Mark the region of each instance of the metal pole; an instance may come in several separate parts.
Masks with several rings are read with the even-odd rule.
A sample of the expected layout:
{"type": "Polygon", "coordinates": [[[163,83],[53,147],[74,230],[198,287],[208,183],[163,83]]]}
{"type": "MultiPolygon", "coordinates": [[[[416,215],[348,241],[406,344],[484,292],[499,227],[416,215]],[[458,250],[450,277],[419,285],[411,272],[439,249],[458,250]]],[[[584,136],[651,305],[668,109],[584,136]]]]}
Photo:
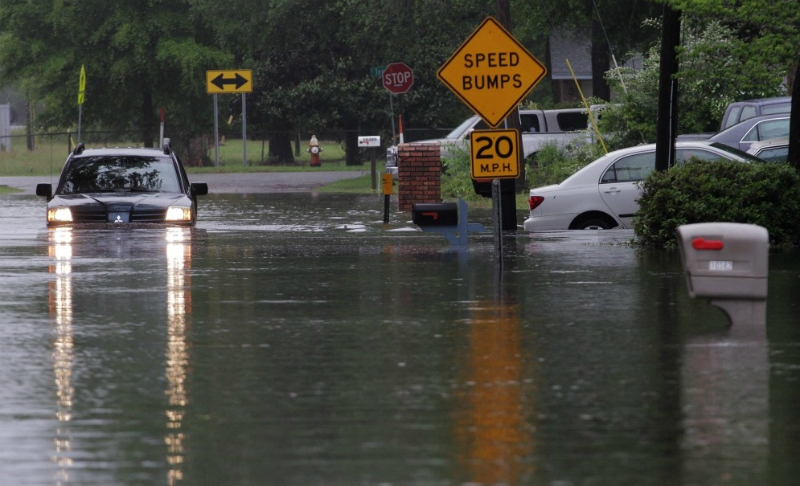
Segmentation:
{"type": "Polygon", "coordinates": [[[379,149],[375,148],[373,149],[368,149],[371,153],[371,187],[374,193],[377,189],[376,174],[376,161],[377,153],[379,149]]]}
{"type": "Polygon", "coordinates": [[[159,140],[159,144],[158,148],[163,149],[164,144],[164,140],[165,118],[164,109],[163,107],[161,108],[160,125],[159,140]]]}
{"type": "Polygon", "coordinates": [[[218,167],[219,165],[219,145],[218,122],[218,95],[213,93],[214,124],[214,137],[215,159],[215,166],[218,167]]]}
{"type": "Polygon", "coordinates": [[[493,208],[492,212],[494,227],[494,243],[496,252],[497,264],[502,265],[503,252],[502,229],[502,205],[501,194],[500,179],[492,179],[492,204],[493,208]]]}
{"type": "Polygon", "coordinates": [[[81,144],[81,134],[82,114],[82,104],[80,104],[79,107],[79,116],[77,134],[77,144],[81,144]]]}
{"type": "Polygon", "coordinates": [[[242,116],[243,150],[243,166],[246,167],[247,165],[247,142],[246,119],[246,94],[242,92],[242,116]]]}
{"type": "Polygon", "coordinates": [[[391,120],[393,137],[392,138],[392,145],[396,145],[397,143],[395,125],[394,119],[393,102],[393,96],[391,93],[389,94],[390,100],[391,120]]]}

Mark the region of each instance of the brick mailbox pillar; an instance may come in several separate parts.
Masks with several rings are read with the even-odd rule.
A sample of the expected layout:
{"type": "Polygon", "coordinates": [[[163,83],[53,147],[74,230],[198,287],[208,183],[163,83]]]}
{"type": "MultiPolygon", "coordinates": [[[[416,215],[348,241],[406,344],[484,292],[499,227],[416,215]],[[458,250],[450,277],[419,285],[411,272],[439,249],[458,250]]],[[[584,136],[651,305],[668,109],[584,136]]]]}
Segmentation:
{"type": "Polygon", "coordinates": [[[400,211],[410,211],[414,203],[441,203],[441,161],[440,148],[438,144],[399,144],[398,151],[398,195],[400,211]]]}

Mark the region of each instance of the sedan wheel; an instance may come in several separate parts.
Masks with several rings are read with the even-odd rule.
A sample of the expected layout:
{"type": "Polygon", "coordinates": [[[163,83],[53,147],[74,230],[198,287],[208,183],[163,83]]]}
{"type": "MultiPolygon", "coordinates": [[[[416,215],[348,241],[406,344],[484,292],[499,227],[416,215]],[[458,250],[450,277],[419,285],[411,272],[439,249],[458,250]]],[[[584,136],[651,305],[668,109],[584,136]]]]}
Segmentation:
{"type": "Polygon", "coordinates": [[[609,229],[613,227],[606,221],[601,219],[595,218],[587,219],[576,225],[576,229],[583,230],[604,230],[609,229]]]}

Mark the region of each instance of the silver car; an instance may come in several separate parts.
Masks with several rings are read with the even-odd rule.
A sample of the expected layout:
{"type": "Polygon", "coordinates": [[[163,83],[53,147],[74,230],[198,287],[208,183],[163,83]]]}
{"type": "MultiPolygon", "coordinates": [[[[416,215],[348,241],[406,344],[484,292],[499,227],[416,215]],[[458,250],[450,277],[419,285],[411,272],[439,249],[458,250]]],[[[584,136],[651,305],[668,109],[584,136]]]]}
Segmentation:
{"type": "Polygon", "coordinates": [[[788,158],[788,137],[780,137],[782,138],[771,139],[753,143],[747,152],[747,153],[769,162],[786,162],[788,158]]]}
{"type": "Polygon", "coordinates": [[[754,142],[788,136],[790,119],[790,115],[786,114],[774,114],[750,118],[725,130],[716,134],[708,139],[709,142],[718,142],[739,149],[746,152],[754,142]]]}
{"type": "MultiPolygon", "coordinates": [[[[593,229],[632,228],[632,220],[639,208],[640,187],[638,183],[655,170],[655,144],[627,148],[610,153],[589,164],[559,184],[531,189],[529,198],[530,216],[524,221],[524,230],[532,232],[575,229],[593,229]]],[[[681,163],[693,158],[712,161],[727,160],[744,162],[761,160],[722,144],[703,141],[685,141],[676,143],[675,163],[681,163]]]]}

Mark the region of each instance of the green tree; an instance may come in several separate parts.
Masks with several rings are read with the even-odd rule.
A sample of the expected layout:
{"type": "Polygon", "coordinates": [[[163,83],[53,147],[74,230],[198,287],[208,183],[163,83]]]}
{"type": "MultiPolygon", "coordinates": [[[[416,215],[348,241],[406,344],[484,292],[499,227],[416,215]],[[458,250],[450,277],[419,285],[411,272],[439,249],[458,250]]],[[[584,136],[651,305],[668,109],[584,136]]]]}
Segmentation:
{"type": "MultiPolygon", "coordinates": [[[[732,28],[716,20],[704,24],[690,18],[684,21],[682,44],[679,55],[678,133],[714,132],[719,130],[719,124],[727,105],[733,101],[781,95],[782,71],[770,69],[769,60],[762,59],[760,66],[755,63],[732,28]],[[741,72],[742,65],[748,66],[754,73],[741,72]]],[[[617,104],[608,108],[604,113],[601,125],[604,132],[614,134],[610,137],[610,144],[618,149],[644,142],[649,143],[655,140],[658,88],[659,50],[657,46],[652,48],[644,59],[643,69],[636,71],[624,69],[607,73],[608,80],[621,94],[617,104]],[[627,87],[627,93],[622,91],[620,76],[627,87]]]]}
{"type": "MultiPolygon", "coordinates": [[[[606,100],[610,99],[610,87],[603,75],[611,68],[611,53],[619,61],[631,51],[644,52],[652,41],[657,38],[657,34],[647,29],[642,29],[641,25],[644,20],[660,16],[661,7],[656,2],[619,0],[541,0],[534,2],[523,0],[517,0],[512,3],[512,13],[516,34],[527,43],[539,43],[546,52],[546,42],[551,33],[565,29],[583,33],[590,37],[593,80],[593,96],[606,100]]],[[[563,59],[546,59],[549,70],[554,62],[563,63],[563,59]]]]}
{"type": "Polygon", "coordinates": [[[0,0],[0,61],[2,82],[19,84],[45,107],[37,120],[46,128],[73,128],[77,120],[77,99],[78,77],[81,65],[86,65],[87,81],[86,102],[83,106],[84,130],[95,129],[138,132],[142,143],[150,147],[156,138],[160,107],[166,107],[168,134],[181,141],[175,146],[187,162],[196,164],[208,159],[207,154],[198,141],[213,122],[210,102],[204,88],[204,71],[231,63],[231,55],[214,45],[210,30],[198,20],[188,0],[143,0],[134,2],[125,0],[84,0],[80,2],[8,0],[0,0]]]}
{"type": "Polygon", "coordinates": [[[792,116],[790,132],[789,162],[800,171],[800,89],[797,85],[797,81],[800,77],[800,2],[789,0],[765,1],[755,0],[743,0],[736,2],[730,2],[723,0],[669,0],[673,5],[698,19],[709,18],[717,19],[734,30],[736,36],[741,42],[736,48],[741,51],[742,64],[729,70],[729,74],[733,76],[757,77],[775,75],[782,77],[793,72],[792,103],[792,116]]]}
{"type": "Polygon", "coordinates": [[[224,10],[210,0],[193,0],[193,6],[206,17],[213,18],[216,40],[233,54],[238,61],[251,64],[255,70],[253,105],[248,104],[248,118],[258,130],[270,132],[272,158],[291,160],[290,134],[298,131],[318,133],[336,130],[343,132],[348,163],[359,163],[360,154],[356,146],[356,136],[362,131],[390,127],[389,95],[378,79],[370,78],[370,68],[398,61],[406,62],[414,71],[415,81],[412,91],[394,98],[395,114],[403,113],[405,126],[452,126],[469,112],[436,78],[436,71],[493,7],[488,1],[472,0],[461,1],[457,9],[437,0],[340,0],[332,2],[323,0],[273,0],[262,2],[255,8],[247,0],[232,0],[224,10]],[[239,12],[244,10],[249,14],[244,19],[239,12]]]}

